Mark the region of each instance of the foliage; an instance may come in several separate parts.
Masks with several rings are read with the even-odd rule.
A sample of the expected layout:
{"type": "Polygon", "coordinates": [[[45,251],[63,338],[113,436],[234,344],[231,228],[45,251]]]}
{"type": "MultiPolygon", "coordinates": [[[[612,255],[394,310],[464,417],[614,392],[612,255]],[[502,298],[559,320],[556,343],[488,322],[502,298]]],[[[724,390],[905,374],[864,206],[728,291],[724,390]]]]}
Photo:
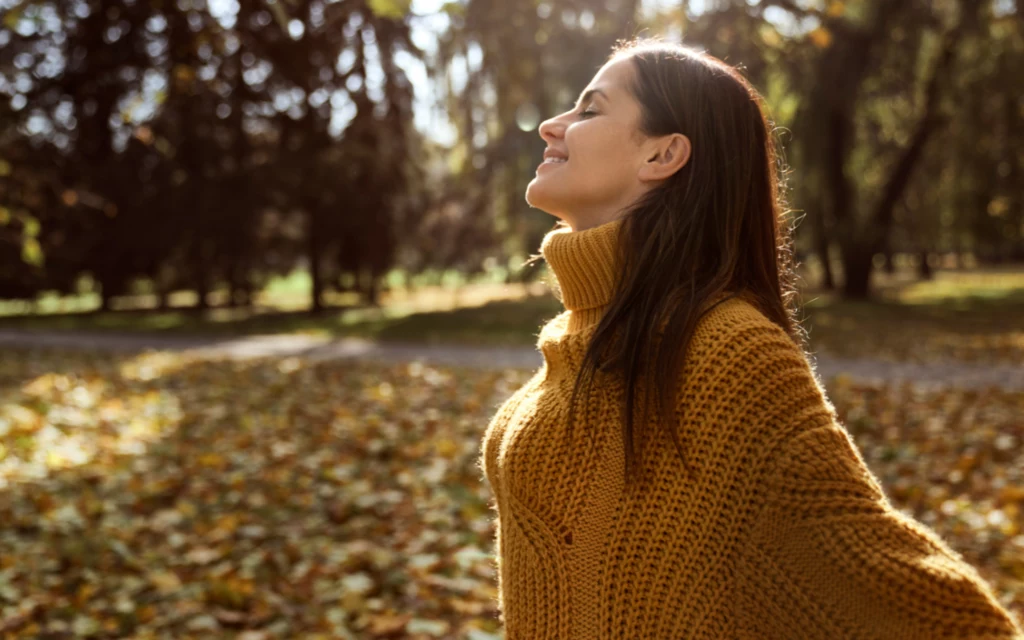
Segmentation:
{"type": "MultiPolygon", "coordinates": [[[[551,216],[532,211],[522,197],[545,145],[535,129],[543,119],[567,110],[617,40],[648,34],[702,49],[739,67],[764,95],[790,165],[787,206],[803,215],[796,242],[802,254],[841,254],[844,296],[869,296],[875,256],[911,251],[921,256],[921,278],[929,278],[930,255],[953,252],[990,263],[1024,260],[1024,200],[1020,187],[1024,156],[1024,113],[1020,106],[1015,71],[1024,65],[1024,37],[1019,4],[990,0],[721,0],[714,2],[471,0],[444,3],[437,15],[414,15],[409,0],[269,0],[257,2],[154,2],[135,0],[36,0],[8,3],[0,28],[0,298],[29,299],[45,291],[70,292],[85,273],[98,285],[104,310],[140,278],[156,282],[162,295],[185,287],[196,292],[199,308],[221,283],[231,288],[231,304],[252,304],[252,293],[273,277],[301,267],[310,270],[311,305],[318,310],[332,291],[352,290],[374,303],[389,269],[456,268],[472,274],[495,264],[521,265],[551,225],[551,216]],[[422,62],[428,67],[427,84],[455,131],[453,142],[429,140],[413,124],[412,68],[422,62]]],[[[521,267],[509,276],[522,281],[535,274],[521,267]]],[[[822,275],[825,287],[838,287],[830,269],[822,275]]]]}
{"type": "MultiPolygon", "coordinates": [[[[909,0],[827,0],[799,3],[783,0],[656,3],[655,10],[645,14],[632,2],[504,2],[469,0],[441,41],[442,70],[466,68],[467,79],[455,86],[445,74],[448,110],[459,130],[451,172],[460,208],[476,224],[488,217],[502,228],[528,229],[519,250],[531,254],[551,224],[548,216],[532,216],[521,196],[545,144],[534,130],[541,120],[565,111],[605,58],[611,41],[644,33],[704,50],[740,68],[765,96],[790,168],[786,204],[809,220],[798,229],[798,245],[823,257],[838,249],[843,261],[843,294],[853,299],[870,296],[874,255],[900,251],[921,253],[925,278],[930,254],[937,252],[973,253],[986,263],[1024,259],[1024,210],[1016,180],[1024,164],[1022,113],[1009,71],[1024,63],[1019,9],[1006,3],[909,0]]],[[[452,251],[474,251],[453,242],[452,251]]],[[[823,284],[836,287],[830,271],[823,284]]]]}
{"type": "MultiPolygon", "coordinates": [[[[208,638],[498,638],[490,494],[475,464],[482,431],[494,408],[533,373],[525,370],[486,371],[458,368],[302,360],[205,361],[155,352],[132,358],[12,349],[0,364],[0,519],[6,523],[0,535],[0,629],[11,638],[63,637],[208,638]]],[[[830,397],[896,506],[934,527],[991,582],[1002,601],[1018,615],[1024,612],[1024,534],[1021,530],[1024,435],[1020,393],[862,384],[841,377],[828,381],[830,397]]]]}
{"type": "Polygon", "coordinates": [[[326,288],[337,288],[340,273],[366,270],[376,279],[395,261],[394,220],[412,220],[419,189],[411,87],[397,58],[423,55],[410,39],[402,3],[325,2],[193,3],[76,0],[22,3],[7,13],[0,34],[0,159],[9,170],[0,172],[0,206],[27,220],[38,218],[37,233],[26,233],[24,256],[34,263],[48,255],[45,270],[31,268],[0,252],[0,297],[29,297],[42,290],[70,292],[79,274],[90,273],[101,288],[105,310],[114,295],[128,293],[135,278],[151,278],[163,293],[186,286],[197,291],[200,307],[217,282],[229,283],[233,298],[243,302],[269,277],[305,263],[313,274],[315,304],[326,288]]]}

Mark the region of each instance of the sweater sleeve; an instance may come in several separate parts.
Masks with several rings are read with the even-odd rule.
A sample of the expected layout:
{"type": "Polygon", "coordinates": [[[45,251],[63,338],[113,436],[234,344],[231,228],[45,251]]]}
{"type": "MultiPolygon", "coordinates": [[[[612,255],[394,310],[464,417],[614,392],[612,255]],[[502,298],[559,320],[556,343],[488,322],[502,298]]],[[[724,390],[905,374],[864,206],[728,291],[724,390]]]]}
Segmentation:
{"type": "Polygon", "coordinates": [[[844,427],[832,421],[797,432],[780,447],[761,488],[762,498],[741,546],[738,568],[737,621],[750,636],[766,640],[793,638],[933,640],[1024,640],[1020,623],[1002,606],[980,574],[930,528],[893,508],[844,427]]]}

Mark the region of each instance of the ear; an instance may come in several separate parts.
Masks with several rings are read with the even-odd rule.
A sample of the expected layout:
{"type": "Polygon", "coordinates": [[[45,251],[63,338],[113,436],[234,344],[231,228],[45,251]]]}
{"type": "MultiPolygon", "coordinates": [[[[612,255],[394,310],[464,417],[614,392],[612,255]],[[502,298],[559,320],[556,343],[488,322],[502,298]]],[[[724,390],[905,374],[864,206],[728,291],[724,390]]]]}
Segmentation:
{"type": "Polygon", "coordinates": [[[675,173],[689,161],[691,150],[691,144],[689,138],[683,134],[673,133],[658,140],[654,146],[648,154],[648,158],[641,166],[638,173],[638,178],[642,181],[659,181],[669,177],[675,173]]]}

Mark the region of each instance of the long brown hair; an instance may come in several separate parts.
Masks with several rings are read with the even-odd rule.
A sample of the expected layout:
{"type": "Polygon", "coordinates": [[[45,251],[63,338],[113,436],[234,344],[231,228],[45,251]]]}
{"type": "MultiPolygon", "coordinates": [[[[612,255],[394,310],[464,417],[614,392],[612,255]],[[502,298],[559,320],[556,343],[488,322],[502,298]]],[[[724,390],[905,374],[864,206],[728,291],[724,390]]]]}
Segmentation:
{"type": "Polygon", "coordinates": [[[691,157],[681,169],[637,200],[624,212],[618,249],[621,269],[615,294],[593,334],[574,385],[569,410],[571,429],[577,397],[585,383],[589,389],[596,372],[621,372],[625,387],[623,434],[627,488],[632,488],[636,474],[641,473],[650,395],[639,381],[655,382],[660,422],[668,430],[685,470],[692,476],[673,425],[673,401],[680,383],[687,346],[702,315],[711,301],[742,295],[805,349],[807,337],[797,318],[795,273],[791,226],[782,223],[784,162],[774,139],[774,131],[765,114],[762,97],[737,70],[705,52],[651,38],[616,41],[608,60],[628,56],[636,73],[629,89],[641,106],[639,132],[652,137],[681,132],[691,140],[691,157]],[[634,410],[639,385],[643,399],[637,450],[634,454],[634,410]]]}

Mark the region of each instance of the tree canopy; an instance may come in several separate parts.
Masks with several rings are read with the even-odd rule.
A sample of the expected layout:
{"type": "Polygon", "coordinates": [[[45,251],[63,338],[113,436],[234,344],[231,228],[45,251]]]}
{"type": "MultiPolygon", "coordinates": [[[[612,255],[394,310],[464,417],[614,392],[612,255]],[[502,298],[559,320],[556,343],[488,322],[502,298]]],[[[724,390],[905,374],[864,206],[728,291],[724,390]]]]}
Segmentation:
{"type": "Polygon", "coordinates": [[[85,276],[102,292],[103,306],[146,279],[164,299],[175,289],[195,290],[202,308],[211,289],[227,285],[234,303],[244,304],[272,276],[303,266],[310,271],[315,309],[328,289],[360,291],[372,303],[390,269],[456,268],[468,273],[508,264],[510,278],[530,278],[531,270],[517,268],[551,226],[551,218],[530,209],[522,197],[544,145],[536,130],[539,121],[568,107],[618,40],[646,34],[697,46],[741,68],[766,98],[789,165],[787,205],[801,214],[797,240],[801,255],[836,256],[843,267],[841,283],[824,258],[826,284],[851,297],[867,297],[875,261],[897,252],[914,254],[924,277],[940,252],[992,263],[1024,259],[1024,206],[1020,178],[1024,154],[1024,101],[1018,89],[1024,61],[1023,19],[1017,3],[1001,0],[721,0],[702,2],[452,0],[421,14],[406,0],[0,0],[0,298],[31,298],[44,291],[73,292],[85,276]],[[430,90],[455,132],[451,141],[415,125],[416,91],[430,90]],[[427,73],[417,89],[410,72],[420,64],[427,73]]]}

